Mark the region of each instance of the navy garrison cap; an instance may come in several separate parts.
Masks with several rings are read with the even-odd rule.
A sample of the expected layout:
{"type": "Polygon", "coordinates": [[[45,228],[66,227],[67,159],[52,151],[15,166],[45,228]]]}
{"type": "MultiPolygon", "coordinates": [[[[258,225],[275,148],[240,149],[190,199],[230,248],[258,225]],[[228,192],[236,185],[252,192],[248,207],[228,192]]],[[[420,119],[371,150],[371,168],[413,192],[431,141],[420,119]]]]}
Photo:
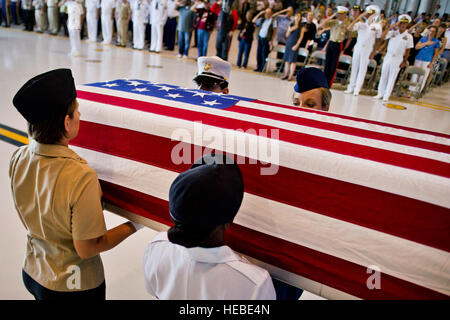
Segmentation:
{"type": "Polygon", "coordinates": [[[323,87],[325,88],[329,88],[325,75],[320,69],[312,67],[306,67],[308,68],[303,68],[298,71],[296,79],[296,84],[294,88],[295,91],[301,93],[314,89],[323,87]]]}
{"type": "Polygon", "coordinates": [[[36,76],[26,82],[19,90],[13,98],[13,104],[25,119],[32,124],[36,124],[46,119],[53,118],[54,114],[67,111],[70,104],[74,101],[77,96],[73,77],[70,69],[57,69],[36,76]]]}
{"type": "Polygon", "coordinates": [[[244,193],[244,185],[241,172],[237,164],[230,158],[221,154],[212,154],[205,156],[198,160],[186,171],[179,174],[170,187],[169,198],[169,209],[171,217],[176,224],[208,228],[212,228],[230,222],[232,222],[238,211],[242,202],[244,193]]]}

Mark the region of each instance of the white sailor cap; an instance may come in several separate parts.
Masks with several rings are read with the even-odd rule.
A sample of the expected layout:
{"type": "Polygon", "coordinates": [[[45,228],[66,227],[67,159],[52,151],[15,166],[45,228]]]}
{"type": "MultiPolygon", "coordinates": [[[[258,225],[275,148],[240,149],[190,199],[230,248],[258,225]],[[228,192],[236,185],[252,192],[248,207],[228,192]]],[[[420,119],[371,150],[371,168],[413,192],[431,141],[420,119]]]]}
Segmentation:
{"type": "Polygon", "coordinates": [[[381,11],[379,6],[375,5],[368,5],[370,6],[366,7],[366,12],[368,12],[370,14],[376,14],[374,15],[379,16],[381,11]]]}
{"type": "Polygon", "coordinates": [[[198,71],[196,79],[199,77],[207,77],[225,81],[229,79],[232,66],[229,62],[222,59],[216,56],[210,57],[199,57],[197,61],[198,65],[198,71]]]}
{"type": "Polygon", "coordinates": [[[398,21],[403,22],[405,22],[410,23],[412,19],[411,18],[410,16],[406,14],[403,14],[399,16],[398,21]]]}
{"type": "Polygon", "coordinates": [[[349,9],[343,6],[337,6],[337,13],[346,13],[350,10],[349,9]]]}

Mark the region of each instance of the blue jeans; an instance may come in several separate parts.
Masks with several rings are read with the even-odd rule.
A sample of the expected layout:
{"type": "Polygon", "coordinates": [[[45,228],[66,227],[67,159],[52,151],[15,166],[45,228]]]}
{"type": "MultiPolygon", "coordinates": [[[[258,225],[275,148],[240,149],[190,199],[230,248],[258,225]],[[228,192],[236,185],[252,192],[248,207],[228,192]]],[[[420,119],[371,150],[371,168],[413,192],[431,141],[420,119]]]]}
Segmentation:
{"type": "Polygon", "coordinates": [[[252,42],[247,42],[246,40],[242,39],[239,42],[239,47],[237,65],[239,67],[241,67],[242,57],[243,54],[244,56],[243,67],[246,68],[248,63],[249,56],[252,44],[252,42]]]}
{"type": "Polygon", "coordinates": [[[208,44],[210,36],[210,32],[201,29],[197,29],[198,45],[197,43],[198,49],[198,57],[205,56],[207,55],[208,44]]]}
{"type": "Polygon", "coordinates": [[[217,51],[216,55],[224,60],[228,59],[229,39],[230,40],[227,33],[225,35],[221,32],[217,32],[216,45],[216,51],[217,51]]]}
{"type": "Polygon", "coordinates": [[[269,42],[267,38],[263,38],[258,36],[257,58],[257,71],[262,72],[264,68],[266,62],[266,58],[267,58],[270,52],[270,46],[269,42]]]}
{"type": "Polygon", "coordinates": [[[178,36],[179,54],[182,55],[186,55],[187,57],[189,49],[191,40],[192,32],[188,32],[178,31],[178,36]]]}

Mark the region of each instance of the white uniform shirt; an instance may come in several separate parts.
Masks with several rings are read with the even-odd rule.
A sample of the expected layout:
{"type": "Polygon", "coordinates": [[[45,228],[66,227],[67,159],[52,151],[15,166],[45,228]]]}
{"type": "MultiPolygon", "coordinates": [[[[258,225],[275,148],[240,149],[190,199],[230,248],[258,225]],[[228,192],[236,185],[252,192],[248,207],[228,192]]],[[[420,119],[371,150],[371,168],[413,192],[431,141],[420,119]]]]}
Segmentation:
{"type": "Polygon", "coordinates": [[[212,248],[188,248],[168,242],[167,231],[159,234],[150,242],[145,251],[143,261],[146,286],[148,292],[160,299],[190,299],[197,300],[201,299],[224,300],[264,299],[271,300],[276,298],[275,292],[271,278],[267,271],[250,263],[227,246],[212,248]]]}
{"type": "Polygon", "coordinates": [[[167,0],[152,0],[150,6],[150,24],[163,24],[167,21],[168,13],[167,0]]]}
{"type": "Polygon", "coordinates": [[[133,0],[131,4],[132,14],[132,21],[135,22],[142,23],[146,23],[148,22],[149,12],[149,4],[147,0],[133,0]]]}
{"type": "Polygon", "coordinates": [[[81,28],[81,17],[84,11],[82,5],[79,3],[74,1],[70,1],[66,3],[67,7],[68,20],[67,21],[67,28],[73,30],[80,30],[81,28]]]}
{"type": "Polygon", "coordinates": [[[447,29],[445,32],[445,38],[447,39],[445,49],[450,49],[450,29],[447,29]]]}
{"type": "Polygon", "coordinates": [[[86,0],[85,4],[86,8],[86,11],[89,13],[96,13],[97,9],[100,8],[100,0],[86,0]]]}
{"type": "Polygon", "coordinates": [[[354,47],[372,51],[376,38],[380,38],[382,33],[382,26],[378,23],[373,23],[370,25],[364,22],[359,22],[354,25],[353,30],[358,32],[356,46],[354,47]]]}
{"type": "Polygon", "coordinates": [[[393,57],[400,57],[403,59],[406,50],[414,47],[413,37],[407,30],[401,34],[398,30],[394,30],[387,33],[386,39],[390,39],[388,44],[387,51],[386,55],[390,55],[393,57]]]}
{"type": "Polygon", "coordinates": [[[111,16],[112,14],[112,12],[116,5],[116,1],[114,0],[101,0],[101,15],[106,16],[111,16]]]}
{"type": "Polygon", "coordinates": [[[176,1],[174,0],[167,0],[168,13],[168,17],[171,18],[177,17],[179,14],[178,10],[176,10],[176,1]]]}

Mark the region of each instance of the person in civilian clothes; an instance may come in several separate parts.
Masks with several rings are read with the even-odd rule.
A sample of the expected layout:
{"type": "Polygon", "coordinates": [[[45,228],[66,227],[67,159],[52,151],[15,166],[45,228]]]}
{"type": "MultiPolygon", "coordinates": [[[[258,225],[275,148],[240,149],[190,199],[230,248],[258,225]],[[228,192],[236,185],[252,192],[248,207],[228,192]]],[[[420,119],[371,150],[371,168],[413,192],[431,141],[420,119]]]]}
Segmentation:
{"type": "Polygon", "coordinates": [[[47,7],[47,13],[49,26],[49,30],[50,34],[55,35],[58,33],[59,25],[59,20],[58,5],[57,7],[58,1],[56,0],[48,0],[46,1],[47,7]]]}
{"type": "Polygon", "coordinates": [[[197,42],[198,52],[198,57],[205,56],[207,55],[209,38],[211,33],[214,28],[216,16],[210,9],[210,4],[208,0],[196,0],[197,5],[192,7],[193,11],[196,13],[195,24],[196,25],[198,44],[197,42]]]}
{"type": "Polygon", "coordinates": [[[33,8],[32,1],[33,0],[22,0],[21,4],[22,4],[23,13],[24,17],[24,30],[27,31],[33,31],[34,23],[34,13],[32,9],[33,8]]]}
{"type": "Polygon", "coordinates": [[[378,99],[383,99],[384,102],[388,101],[395,84],[398,73],[401,67],[405,65],[409,55],[409,51],[413,46],[413,39],[411,35],[408,31],[408,26],[412,19],[407,15],[401,15],[398,22],[385,29],[381,37],[389,40],[386,54],[384,58],[381,72],[381,76],[378,87],[378,94],[373,98],[378,99]],[[399,30],[391,30],[397,26],[399,30]]]}
{"type": "Polygon", "coordinates": [[[163,39],[163,29],[167,19],[168,13],[167,0],[152,0],[149,7],[150,13],[151,35],[151,40],[149,49],[151,52],[160,53],[162,49],[163,39]]]}
{"type": "Polygon", "coordinates": [[[252,11],[248,10],[246,16],[246,20],[238,27],[239,31],[240,29],[238,38],[239,42],[239,48],[237,61],[237,65],[240,69],[240,67],[247,68],[248,61],[254,37],[255,25],[252,20],[253,16],[252,11]],[[242,61],[242,56],[244,56],[243,64],[242,61]]]}
{"type": "Polygon", "coordinates": [[[382,26],[378,23],[373,22],[375,18],[379,15],[380,11],[379,7],[375,6],[368,6],[365,13],[362,14],[351,23],[348,27],[349,32],[352,30],[357,31],[357,41],[353,51],[350,80],[345,93],[352,93],[356,96],[358,95],[363,85],[369,62],[371,53],[372,53],[376,39],[381,37],[382,31],[382,26]],[[360,20],[370,15],[366,22],[360,20]]]}
{"type": "Polygon", "coordinates": [[[14,96],[13,104],[22,116],[27,120],[30,143],[19,148],[12,155],[9,167],[9,175],[14,204],[19,217],[27,232],[27,245],[22,273],[24,285],[36,300],[105,300],[106,291],[104,271],[100,253],[112,249],[143,226],[133,222],[127,222],[110,230],[106,229],[101,201],[102,191],[95,171],[78,155],[68,147],[69,142],[78,135],[80,120],[79,104],[76,98],[76,90],[71,71],[67,69],[57,69],[39,75],[26,82],[14,96]],[[78,273],[78,281],[72,278],[78,273]]]}
{"type": "Polygon", "coordinates": [[[338,6],[336,13],[326,19],[320,24],[318,29],[325,27],[325,28],[330,27],[330,38],[328,43],[326,47],[326,55],[324,68],[324,72],[326,76],[330,88],[332,86],[335,76],[339,60],[341,54],[347,47],[351,41],[351,36],[348,37],[345,47],[344,47],[343,43],[346,38],[348,34],[347,28],[350,23],[347,18],[347,14],[348,10],[346,7],[338,6]],[[334,19],[337,14],[338,18],[334,19]]]}
{"type": "Polygon", "coordinates": [[[86,17],[88,33],[88,41],[91,42],[95,42],[97,41],[98,33],[98,20],[100,8],[100,0],[86,0],[85,4],[86,8],[86,17]]]}
{"type": "Polygon", "coordinates": [[[215,13],[217,17],[216,28],[217,32],[216,37],[216,55],[224,60],[228,60],[228,55],[232,37],[232,32],[236,29],[238,21],[238,13],[235,8],[237,5],[237,0],[221,0],[214,2],[211,7],[211,11],[215,13]]]}
{"type": "Polygon", "coordinates": [[[103,39],[103,44],[111,44],[112,42],[113,30],[113,26],[114,12],[116,5],[116,1],[114,0],[101,0],[101,27],[103,39]]]}
{"type": "Polygon", "coordinates": [[[300,43],[301,43],[307,29],[307,27],[301,22],[302,18],[300,12],[295,14],[295,20],[293,26],[289,28],[286,34],[287,38],[287,41],[284,54],[283,59],[285,63],[284,70],[284,76],[280,79],[284,80],[288,79],[290,81],[293,77],[296,69],[296,65],[298,54],[298,47],[300,43]]]}
{"type": "Polygon", "coordinates": [[[146,289],[151,294],[162,300],[177,299],[228,300],[257,299],[274,300],[276,295],[270,275],[266,270],[252,264],[224,244],[224,233],[232,223],[242,203],[244,192],[244,184],[240,168],[229,157],[217,154],[210,154],[199,159],[186,171],[180,174],[171,185],[169,193],[169,213],[175,225],[167,231],[157,234],[148,245],[144,253],[143,264],[146,289]]]}
{"type": "Polygon", "coordinates": [[[84,11],[83,6],[78,2],[82,0],[70,0],[66,2],[68,16],[67,27],[68,29],[71,48],[70,56],[75,56],[75,57],[80,55],[81,46],[80,41],[80,33],[82,21],[82,16],[84,11]]]}
{"type": "Polygon", "coordinates": [[[116,11],[115,9],[116,14],[117,36],[117,45],[121,47],[126,47],[128,38],[128,27],[131,16],[131,8],[128,0],[119,0],[116,5],[116,11]]]}
{"type": "Polygon", "coordinates": [[[272,9],[269,8],[259,13],[253,18],[253,22],[260,27],[258,33],[257,61],[257,68],[253,71],[258,72],[262,72],[264,68],[267,58],[270,52],[273,47],[273,38],[276,33],[273,29],[272,9]]]}
{"type": "MultiPolygon", "coordinates": [[[[438,29],[436,26],[431,26],[427,29],[431,30],[428,36],[422,38],[416,45],[416,49],[419,50],[414,63],[414,66],[425,69],[425,75],[419,78],[415,73],[411,78],[411,82],[421,81],[421,86],[418,91],[421,93],[426,83],[432,67],[439,54],[440,49],[441,45],[439,41],[436,37],[438,29]]],[[[413,92],[417,91],[416,87],[410,87],[409,90],[413,92]]]]}
{"type": "Polygon", "coordinates": [[[48,22],[46,14],[45,0],[33,0],[32,4],[33,4],[34,8],[34,12],[37,29],[36,32],[41,33],[45,32],[47,28],[48,24],[48,22]]]}
{"type": "Polygon", "coordinates": [[[149,5],[148,0],[134,0],[132,3],[132,10],[133,32],[133,49],[143,50],[145,43],[145,34],[146,26],[148,22],[149,9],[149,5]]]}
{"type": "Polygon", "coordinates": [[[163,42],[165,49],[172,51],[173,51],[175,47],[175,43],[177,24],[178,11],[176,9],[176,0],[169,0],[167,1],[168,11],[168,17],[166,23],[164,27],[163,36],[163,42]]]}
{"type": "Polygon", "coordinates": [[[1,14],[4,22],[3,27],[10,27],[11,21],[11,4],[10,0],[1,0],[1,14]]]}
{"type": "Polygon", "coordinates": [[[67,12],[66,0],[62,0],[58,3],[59,11],[60,23],[60,27],[62,26],[64,31],[64,35],[67,36],[69,35],[67,27],[67,21],[68,17],[67,12]]]}
{"type": "Polygon", "coordinates": [[[178,26],[177,25],[178,37],[179,53],[176,57],[186,59],[187,58],[189,51],[193,28],[195,16],[194,12],[190,9],[192,4],[190,0],[178,0],[176,6],[179,13],[178,26]]]}

